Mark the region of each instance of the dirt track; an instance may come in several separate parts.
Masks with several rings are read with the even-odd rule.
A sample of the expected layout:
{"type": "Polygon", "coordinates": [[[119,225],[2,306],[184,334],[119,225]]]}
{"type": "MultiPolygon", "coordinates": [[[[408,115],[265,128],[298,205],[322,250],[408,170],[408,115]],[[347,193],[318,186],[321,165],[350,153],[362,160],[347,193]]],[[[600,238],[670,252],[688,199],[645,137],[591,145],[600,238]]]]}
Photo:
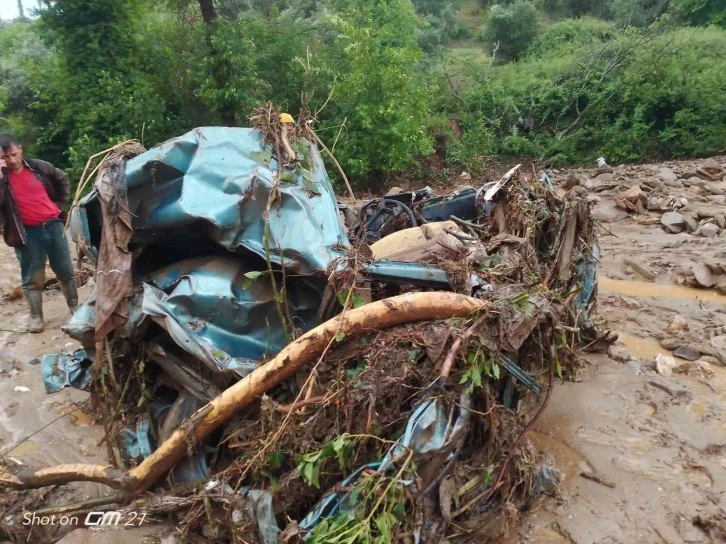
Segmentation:
{"type": "MultiPolygon", "coordinates": [[[[689,346],[709,346],[713,337],[726,334],[726,297],[713,290],[687,288],[688,279],[678,273],[726,248],[726,233],[714,238],[657,232],[660,213],[649,213],[606,224],[612,235],[602,238],[599,314],[608,328],[619,332],[623,341],[612,348],[611,355],[588,356],[578,381],[557,384],[550,405],[531,437],[537,446],[549,454],[563,477],[556,497],[543,497],[510,528],[507,536],[494,536],[491,541],[545,543],[638,543],[724,542],[726,534],[726,369],[710,358],[713,376],[676,373],[669,377],[658,375],[651,362],[657,353],[669,353],[658,345],[663,339],[689,346]],[[687,320],[688,329],[677,334],[665,331],[678,314],[687,320]],[[654,278],[641,276],[625,259],[633,259],[653,273],[654,278]],[[580,473],[595,475],[615,487],[584,478],[580,473]]],[[[31,359],[76,346],[58,330],[68,315],[59,291],[46,292],[46,333],[34,335],[6,331],[22,331],[25,324],[23,301],[3,302],[0,311],[0,365],[10,361],[16,368],[0,376],[0,452],[44,426],[52,423],[9,454],[14,462],[33,466],[72,462],[105,462],[105,450],[97,445],[104,433],[80,407],[88,395],[69,389],[47,397],[40,378],[40,365],[29,365],[31,359]],[[15,386],[26,386],[31,392],[16,392],[15,386]],[[54,422],[63,412],[70,415],[54,422]]],[[[614,189],[594,194],[604,206],[624,188],[654,178],[660,165],[614,169],[614,189]]],[[[665,187],[668,194],[689,199],[685,209],[706,217],[726,211],[726,206],[705,198],[698,186],[665,187]]],[[[0,243],[0,292],[6,293],[20,281],[13,251],[0,243]]],[[[98,496],[103,490],[96,485],[66,486],[52,500],[58,504],[98,496]]],[[[686,174],[701,162],[670,164],[676,174],[686,174]]],[[[556,184],[564,182],[572,171],[554,173],[556,184]]],[[[574,171],[584,179],[593,178],[596,172],[574,171]]],[[[139,542],[138,532],[128,542],[139,542]]]]}

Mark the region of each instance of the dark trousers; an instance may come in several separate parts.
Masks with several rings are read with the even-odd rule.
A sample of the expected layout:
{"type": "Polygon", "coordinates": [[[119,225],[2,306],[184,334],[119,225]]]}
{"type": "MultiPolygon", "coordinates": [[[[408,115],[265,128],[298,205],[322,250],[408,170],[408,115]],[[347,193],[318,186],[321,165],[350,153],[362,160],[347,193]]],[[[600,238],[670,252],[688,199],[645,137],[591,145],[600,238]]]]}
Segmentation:
{"type": "Polygon", "coordinates": [[[45,280],[45,273],[46,259],[50,262],[51,267],[59,281],[64,282],[73,279],[74,269],[67,240],[64,234],[64,224],[59,220],[54,220],[35,227],[25,227],[27,235],[27,243],[23,246],[15,249],[21,267],[22,289],[43,291],[45,280]]]}

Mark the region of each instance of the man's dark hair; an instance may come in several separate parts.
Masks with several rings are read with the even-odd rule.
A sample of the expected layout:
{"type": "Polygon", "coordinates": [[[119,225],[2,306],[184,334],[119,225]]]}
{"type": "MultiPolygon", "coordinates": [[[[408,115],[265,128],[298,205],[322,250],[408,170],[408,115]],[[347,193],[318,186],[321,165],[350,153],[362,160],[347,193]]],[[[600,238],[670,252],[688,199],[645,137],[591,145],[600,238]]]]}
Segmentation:
{"type": "Polygon", "coordinates": [[[11,135],[7,134],[0,136],[0,147],[2,150],[7,152],[13,146],[20,147],[20,145],[16,138],[11,135]]]}

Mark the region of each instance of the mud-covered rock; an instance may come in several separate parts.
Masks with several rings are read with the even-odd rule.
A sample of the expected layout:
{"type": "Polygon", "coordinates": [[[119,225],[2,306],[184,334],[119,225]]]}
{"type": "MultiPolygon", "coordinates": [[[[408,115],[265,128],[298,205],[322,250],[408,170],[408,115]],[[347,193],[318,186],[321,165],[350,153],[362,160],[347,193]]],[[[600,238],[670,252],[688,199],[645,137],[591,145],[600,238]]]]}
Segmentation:
{"type": "Polygon", "coordinates": [[[661,223],[666,229],[672,233],[679,233],[684,231],[686,227],[685,216],[679,213],[675,212],[666,212],[661,218],[661,223]]]}
{"type": "Polygon", "coordinates": [[[666,184],[670,183],[674,183],[678,181],[678,176],[674,173],[672,169],[666,167],[662,167],[658,170],[657,177],[666,184]]]}
{"type": "Polygon", "coordinates": [[[720,233],[720,229],[717,224],[710,223],[702,224],[698,230],[698,234],[705,237],[711,238],[716,236],[720,233]]]}
{"type": "Polygon", "coordinates": [[[699,359],[701,355],[698,350],[690,346],[681,346],[673,352],[673,356],[684,359],[688,361],[695,361],[699,359]]]}

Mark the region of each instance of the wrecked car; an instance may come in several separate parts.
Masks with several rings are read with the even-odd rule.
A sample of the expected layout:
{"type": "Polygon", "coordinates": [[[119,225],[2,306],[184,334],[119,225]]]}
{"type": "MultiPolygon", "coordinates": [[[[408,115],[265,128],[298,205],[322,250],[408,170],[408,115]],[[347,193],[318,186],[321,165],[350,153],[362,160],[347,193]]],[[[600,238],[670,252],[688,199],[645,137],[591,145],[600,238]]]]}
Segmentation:
{"type": "MultiPolygon", "coordinates": [[[[178,517],[185,529],[220,540],[268,542],[305,540],[311,542],[398,541],[426,542],[447,535],[453,523],[474,534],[483,517],[500,515],[504,504],[523,505],[554,484],[552,473],[523,438],[528,427],[521,415],[540,405],[555,376],[576,371],[576,350],[599,339],[592,317],[597,286],[598,243],[587,201],[574,193],[558,199],[547,178],[524,174],[517,165],[498,179],[438,196],[429,188],[344,204],[338,203],[321,154],[304,119],[293,128],[269,114],[251,128],[200,128],[146,151],[134,143],[118,147],[105,158],[92,190],[71,212],[72,240],[96,268],[94,292],[63,329],[83,345],[82,351],[44,356],[42,372],[49,393],[70,385],[89,390],[107,431],[106,443],[114,470],[100,475],[82,470],[67,478],[98,480],[120,491],[120,503],[151,487],[145,508],[178,517]]],[[[23,487],[43,485],[36,476],[4,473],[0,485],[23,487]]]]}

